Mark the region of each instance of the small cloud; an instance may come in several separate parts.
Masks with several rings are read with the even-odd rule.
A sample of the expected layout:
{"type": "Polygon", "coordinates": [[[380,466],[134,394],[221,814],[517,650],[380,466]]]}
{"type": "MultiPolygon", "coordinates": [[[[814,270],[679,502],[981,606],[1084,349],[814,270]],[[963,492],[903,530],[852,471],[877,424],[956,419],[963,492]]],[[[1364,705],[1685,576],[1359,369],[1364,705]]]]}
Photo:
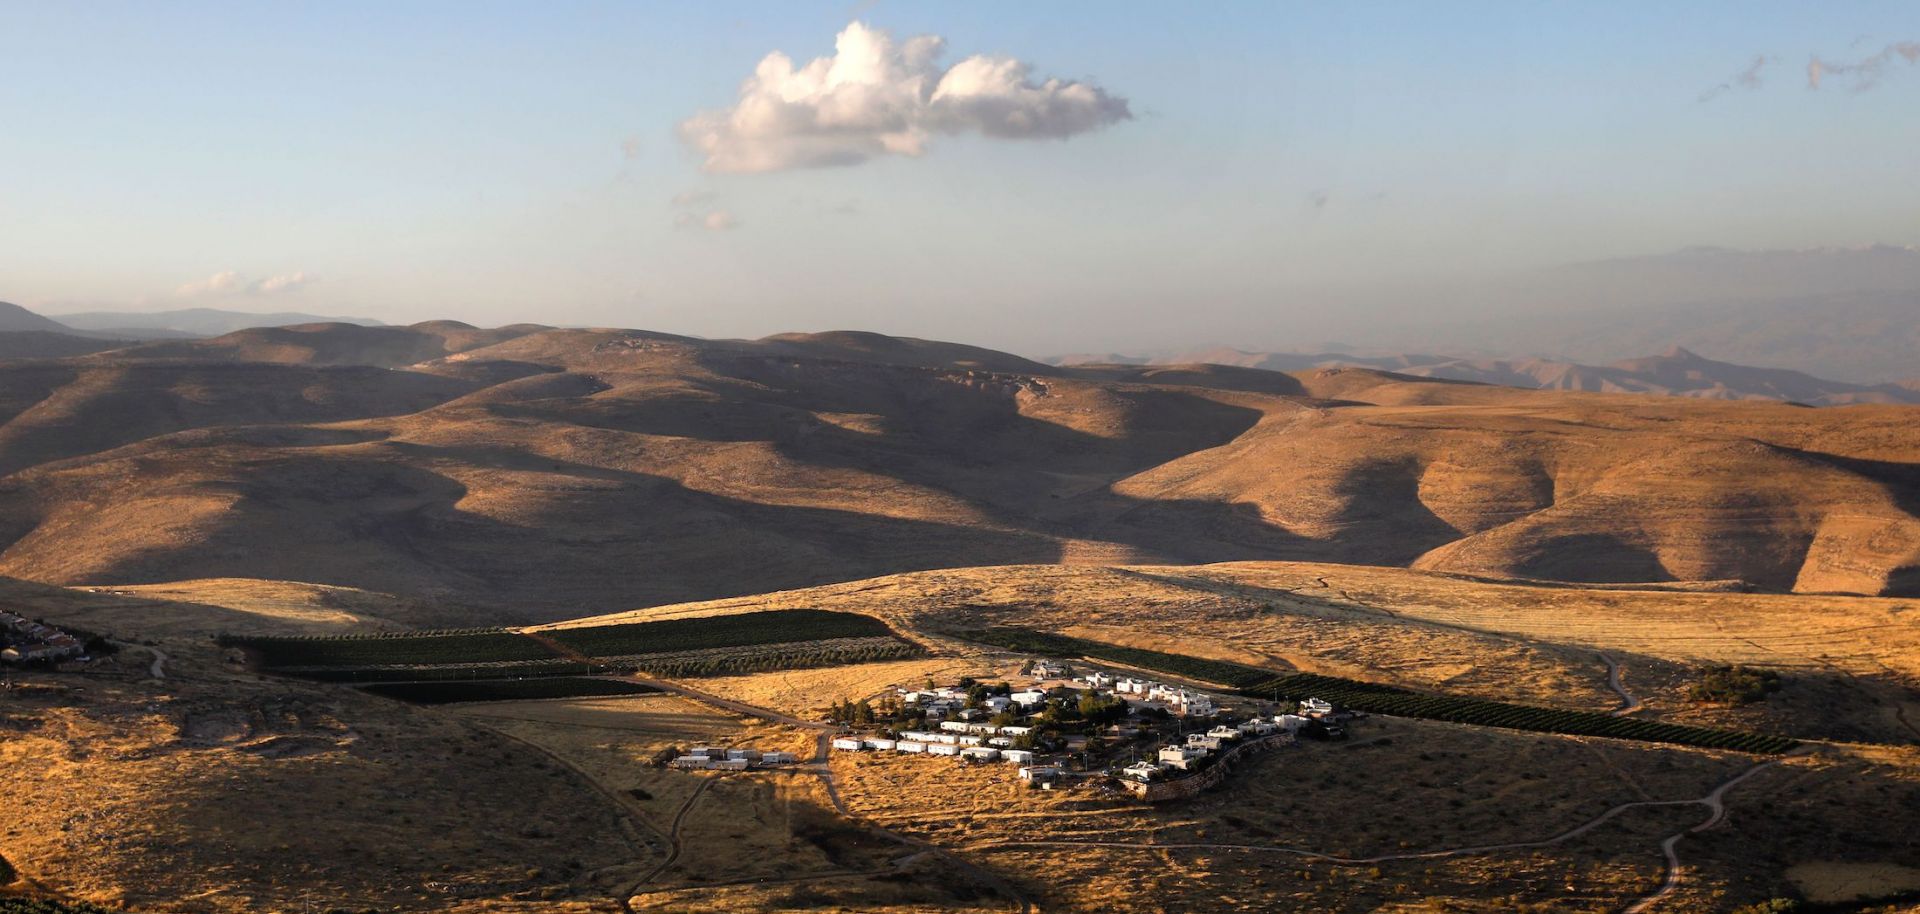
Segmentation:
{"type": "Polygon", "coordinates": [[[889,32],[854,21],[837,35],[834,56],[817,58],[799,67],[781,51],[766,55],[740,87],[738,102],[730,109],[703,111],[679,124],[681,139],[704,155],[704,170],[717,173],[765,173],[791,169],[854,165],[882,155],[920,156],[933,135],[975,134],[994,139],[1066,139],[1132,118],[1127,100],[1087,81],[1033,77],[1033,65],[1013,58],[974,54],[945,69],[938,64],[947,44],[940,36],[922,35],[897,42],[889,32]]]}
{"type": "Polygon", "coordinates": [[[1706,102],[1735,89],[1750,91],[1759,89],[1763,83],[1762,71],[1776,59],[1764,54],[1756,54],[1748,66],[1725,81],[1703,92],[1699,97],[1699,102],[1706,102]]]}
{"type": "Polygon", "coordinates": [[[1331,197],[1329,192],[1325,190],[1316,190],[1308,194],[1307,199],[1308,206],[1312,209],[1317,211],[1324,210],[1330,201],[1331,197]]]}
{"type": "Polygon", "coordinates": [[[280,274],[249,282],[239,271],[228,270],[216,273],[204,279],[188,282],[177,287],[174,292],[175,298],[204,298],[240,295],[263,296],[292,292],[314,282],[318,279],[303,271],[280,274]]]}
{"type": "Polygon", "coordinates": [[[312,283],[317,279],[302,271],[296,271],[292,273],[276,275],[257,281],[248,288],[254,294],[268,295],[293,291],[312,283]]]}
{"type": "Polygon", "coordinates": [[[1876,53],[1856,60],[1835,62],[1812,56],[1807,66],[1807,85],[1810,90],[1820,90],[1825,82],[1834,77],[1842,77],[1850,80],[1849,90],[1856,93],[1870,90],[1880,82],[1891,65],[1902,60],[1910,66],[1920,62],[1920,42],[1904,41],[1888,44],[1876,53]]]}
{"type": "Polygon", "coordinates": [[[674,195],[670,200],[670,205],[677,207],[688,207],[712,201],[716,198],[715,192],[704,190],[688,190],[674,195]]]}
{"type": "Polygon", "coordinates": [[[175,297],[188,298],[230,294],[240,291],[244,285],[244,281],[237,271],[222,271],[203,279],[185,283],[175,289],[175,297]]]}
{"type": "Polygon", "coordinates": [[[621,142],[621,147],[622,154],[625,159],[631,160],[639,157],[644,148],[643,142],[639,136],[629,136],[621,142]]]}

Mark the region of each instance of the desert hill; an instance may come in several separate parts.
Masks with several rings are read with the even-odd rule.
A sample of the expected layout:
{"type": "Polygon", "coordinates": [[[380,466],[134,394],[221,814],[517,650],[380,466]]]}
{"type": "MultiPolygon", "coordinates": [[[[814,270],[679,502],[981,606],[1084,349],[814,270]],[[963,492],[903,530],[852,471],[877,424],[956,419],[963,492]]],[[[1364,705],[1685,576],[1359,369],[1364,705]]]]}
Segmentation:
{"type": "Polygon", "coordinates": [[[484,330],[456,321],[433,321],[402,327],[331,323],[249,328],[206,339],[156,341],[132,346],[114,359],[261,362],[320,366],[353,365],[392,368],[402,367],[493,344],[547,328],[527,324],[484,330]]]}
{"type": "Polygon", "coordinates": [[[1920,593],[1920,426],[1907,406],[1834,409],[1506,388],[1353,368],[1282,373],[1215,366],[1048,367],[962,345],[841,334],[717,342],[634,330],[477,329],[445,323],[383,328],[330,325],[240,332],[226,337],[0,367],[7,422],[0,426],[0,572],[57,582],[125,584],[228,577],[274,578],[495,606],[527,620],[959,565],[1293,559],[1393,565],[1481,575],[1606,582],[1733,580],[1766,589],[1884,594],[1920,593]]]}

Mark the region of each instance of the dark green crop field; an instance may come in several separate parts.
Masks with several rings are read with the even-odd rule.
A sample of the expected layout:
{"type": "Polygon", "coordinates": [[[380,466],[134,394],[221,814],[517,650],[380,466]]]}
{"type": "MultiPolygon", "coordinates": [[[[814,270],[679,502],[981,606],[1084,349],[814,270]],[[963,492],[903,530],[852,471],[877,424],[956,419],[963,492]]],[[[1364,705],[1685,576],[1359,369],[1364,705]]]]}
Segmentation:
{"type": "Polygon", "coordinates": [[[453,633],[407,633],[373,636],[315,637],[223,637],[223,645],[245,648],[258,654],[264,667],[273,668],[316,666],[373,666],[387,664],[460,664],[532,661],[554,658],[554,653],[539,641],[517,633],[501,630],[483,630],[453,633]]]}
{"type": "Polygon", "coordinates": [[[891,636],[895,634],[883,621],[865,615],[819,610],[774,610],[730,615],[551,630],[543,633],[555,641],[591,657],[608,657],[839,639],[891,636]]]}
{"type": "Polygon", "coordinates": [[[462,682],[384,683],[363,687],[369,692],[418,704],[434,704],[584,697],[603,697],[655,693],[661,691],[656,687],[638,682],[610,679],[575,677],[552,677],[548,678],[513,680],[487,680],[462,682]]]}

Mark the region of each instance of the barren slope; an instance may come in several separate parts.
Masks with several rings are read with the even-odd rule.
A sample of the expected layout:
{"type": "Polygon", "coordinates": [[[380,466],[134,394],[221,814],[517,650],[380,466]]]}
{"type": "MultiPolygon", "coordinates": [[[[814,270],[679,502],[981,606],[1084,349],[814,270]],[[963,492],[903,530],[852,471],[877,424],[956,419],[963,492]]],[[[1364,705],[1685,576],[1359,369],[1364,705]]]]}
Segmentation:
{"type": "Polygon", "coordinates": [[[1341,368],[1289,374],[1203,366],[1049,368],[967,346],[843,333],[716,342],[631,330],[450,331],[333,326],[287,330],[308,342],[291,361],[393,356],[357,348],[366,333],[426,334],[435,357],[403,371],[294,365],[204,359],[150,360],[105,355],[0,369],[0,469],[0,572],[59,582],[140,583],[195,578],[279,578],[494,605],[539,620],[610,608],[770,590],[915,569],[1029,562],[1106,563],[1286,559],[1401,565],[1488,575],[1613,582],[1737,579],[1762,588],[1884,594],[1920,593],[1920,434],[1914,407],[1832,409],[1512,389],[1341,368]]]}

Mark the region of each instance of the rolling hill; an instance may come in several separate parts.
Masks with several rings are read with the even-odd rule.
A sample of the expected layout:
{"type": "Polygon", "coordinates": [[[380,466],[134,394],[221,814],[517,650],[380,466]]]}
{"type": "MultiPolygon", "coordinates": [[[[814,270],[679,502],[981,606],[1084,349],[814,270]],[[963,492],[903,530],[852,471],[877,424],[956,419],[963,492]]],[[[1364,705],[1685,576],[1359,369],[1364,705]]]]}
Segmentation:
{"type": "Polygon", "coordinates": [[[712,341],[642,331],[472,327],[438,322],[396,329],[323,324],[156,343],[61,361],[1,364],[0,572],[58,583],[132,584],[233,577],[293,580],[484,605],[533,621],[638,605],[760,592],[916,569],[1019,563],[1169,563],[1280,559],[1404,566],[1439,572],[1583,582],[1736,581],[1762,590],[1920,594],[1920,426],[1911,407],[1875,404],[1816,411],[1783,404],[1514,389],[1354,368],[1281,372],[1217,366],[1053,367],[970,346],[846,333],[712,341]]]}

